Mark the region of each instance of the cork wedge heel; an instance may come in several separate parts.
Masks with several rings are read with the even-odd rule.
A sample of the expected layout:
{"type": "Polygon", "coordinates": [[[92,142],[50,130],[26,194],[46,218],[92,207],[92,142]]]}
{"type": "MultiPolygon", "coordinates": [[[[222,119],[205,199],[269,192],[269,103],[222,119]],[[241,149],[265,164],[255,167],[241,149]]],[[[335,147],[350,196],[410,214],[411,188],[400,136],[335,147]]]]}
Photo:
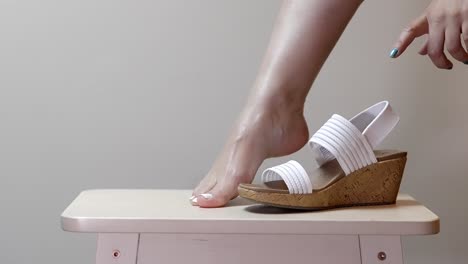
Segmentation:
{"type": "Polygon", "coordinates": [[[399,117],[395,114],[386,100],[368,108],[349,120],[335,114],[312,137],[308,142],[316,161],[320,166],[308,173],[299,162],[293,160],[283,164],[265,170],[262,175],[262,184],[241,184],[238,189],[240,196],[256,202],[278,207],[312,210],[320,210],[341,207],[390,204],[395,203],[406,163],[407,153],[402,151],[392,150],[373,150],[377,145],[386,137],[399,121],[399,117]]]}

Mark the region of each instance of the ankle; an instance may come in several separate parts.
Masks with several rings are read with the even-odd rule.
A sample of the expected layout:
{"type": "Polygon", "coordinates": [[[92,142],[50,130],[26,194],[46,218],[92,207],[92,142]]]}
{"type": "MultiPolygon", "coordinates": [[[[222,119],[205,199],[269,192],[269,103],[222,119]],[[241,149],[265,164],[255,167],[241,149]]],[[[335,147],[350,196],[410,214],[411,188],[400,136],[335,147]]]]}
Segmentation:
{"type": "Polygon", "coordinates": [[[304,110],[305,96],[302,96],[296,93],[292,93],[288,91],[278,91],[278,92],[262,94],[257,95],[249,101],[250,108],[254,109],[257,113],[259,112],[268,113],[281,116],[302,115],[304,110]]]}

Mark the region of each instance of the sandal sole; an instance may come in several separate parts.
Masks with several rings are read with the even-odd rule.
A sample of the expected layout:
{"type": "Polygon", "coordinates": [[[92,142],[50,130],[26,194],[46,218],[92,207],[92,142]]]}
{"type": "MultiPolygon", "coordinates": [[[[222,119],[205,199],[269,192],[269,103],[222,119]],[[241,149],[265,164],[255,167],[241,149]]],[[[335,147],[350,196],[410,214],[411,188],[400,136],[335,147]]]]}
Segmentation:
{"type": "Polygon", "coordinates": [[[311,194],[292,194],[281,192],[258,190],[250,189],[248,184],[241,184],[238,189],[240,196],[249,200],[272,206],[285,208],[305,210],[322,210],[345,207],[395,204],[406,163],[406,156],[401,158],[387,160],[376,163],[358,170],[339,180],[327,187],[311,194]]]}

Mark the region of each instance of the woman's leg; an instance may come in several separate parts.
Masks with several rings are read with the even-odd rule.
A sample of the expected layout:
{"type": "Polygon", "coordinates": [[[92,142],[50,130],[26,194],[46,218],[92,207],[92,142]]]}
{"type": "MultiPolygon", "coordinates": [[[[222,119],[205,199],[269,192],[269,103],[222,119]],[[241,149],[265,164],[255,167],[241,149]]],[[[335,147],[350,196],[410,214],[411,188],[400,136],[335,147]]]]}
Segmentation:
{"type": "Polygon", "coordinates": [[[261,67],[248,100],[225,145],[209,172],[194,191],[193,195],[197,197],[197,203],[203,207],[217,207],[225,205],[229,200],[237,196],[237,187],[239,183],[248,183],[252,181],[260,165],[266,158],[287,155],[299,150],[308,140],[308,129],[303,114],[304,102],[310,88],[320,69],[351,18],[363,0],[290,0],[283,3],[267,50],[261,67]]]}

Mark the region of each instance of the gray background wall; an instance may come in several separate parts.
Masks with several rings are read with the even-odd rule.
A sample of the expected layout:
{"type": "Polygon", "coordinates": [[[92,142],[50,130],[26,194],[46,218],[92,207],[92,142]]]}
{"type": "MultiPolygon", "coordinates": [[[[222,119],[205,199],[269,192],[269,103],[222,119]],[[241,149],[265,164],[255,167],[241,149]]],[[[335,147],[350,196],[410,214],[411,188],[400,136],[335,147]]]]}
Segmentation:
{"type": "MultiPolygon", "coordinates": [[[[1,0],[0,6],[0,258],[2,263],[92,263],[94,259],[95,235],[65,233],[60,230],[59,215],[81,190],[92,188],[191,188],[201,179],[222,145],[232,123],[239,112],[254,78],[270,33],[280,1],[273,1],[119,1],[1,0]]],[[[467,217],[468,155],[467,66],[456,62],[453,71],[436,70],[427,59],[416,54],[418,47],[413,47],[400,59],[392,61],[387,56],[396,37],[404,25],[423,10],[428,1],[365,1],[327,62],[308,97],[306,114],[312,132],[334,112],[348,116],[379,100],[389,99],[402,116],[401,123],[383,146],[409,150],[409,161],[402,189],[423,202],[442,218],[442,234],[435,236],[403,239],[407,263],[466,263],[468,236],[465,225],[467,217]]],[[[307,160],[308,151],[303,149],[295,157],[307,160]]],[[[279,161],[270,159],[262,167],[279,161]]]]}

